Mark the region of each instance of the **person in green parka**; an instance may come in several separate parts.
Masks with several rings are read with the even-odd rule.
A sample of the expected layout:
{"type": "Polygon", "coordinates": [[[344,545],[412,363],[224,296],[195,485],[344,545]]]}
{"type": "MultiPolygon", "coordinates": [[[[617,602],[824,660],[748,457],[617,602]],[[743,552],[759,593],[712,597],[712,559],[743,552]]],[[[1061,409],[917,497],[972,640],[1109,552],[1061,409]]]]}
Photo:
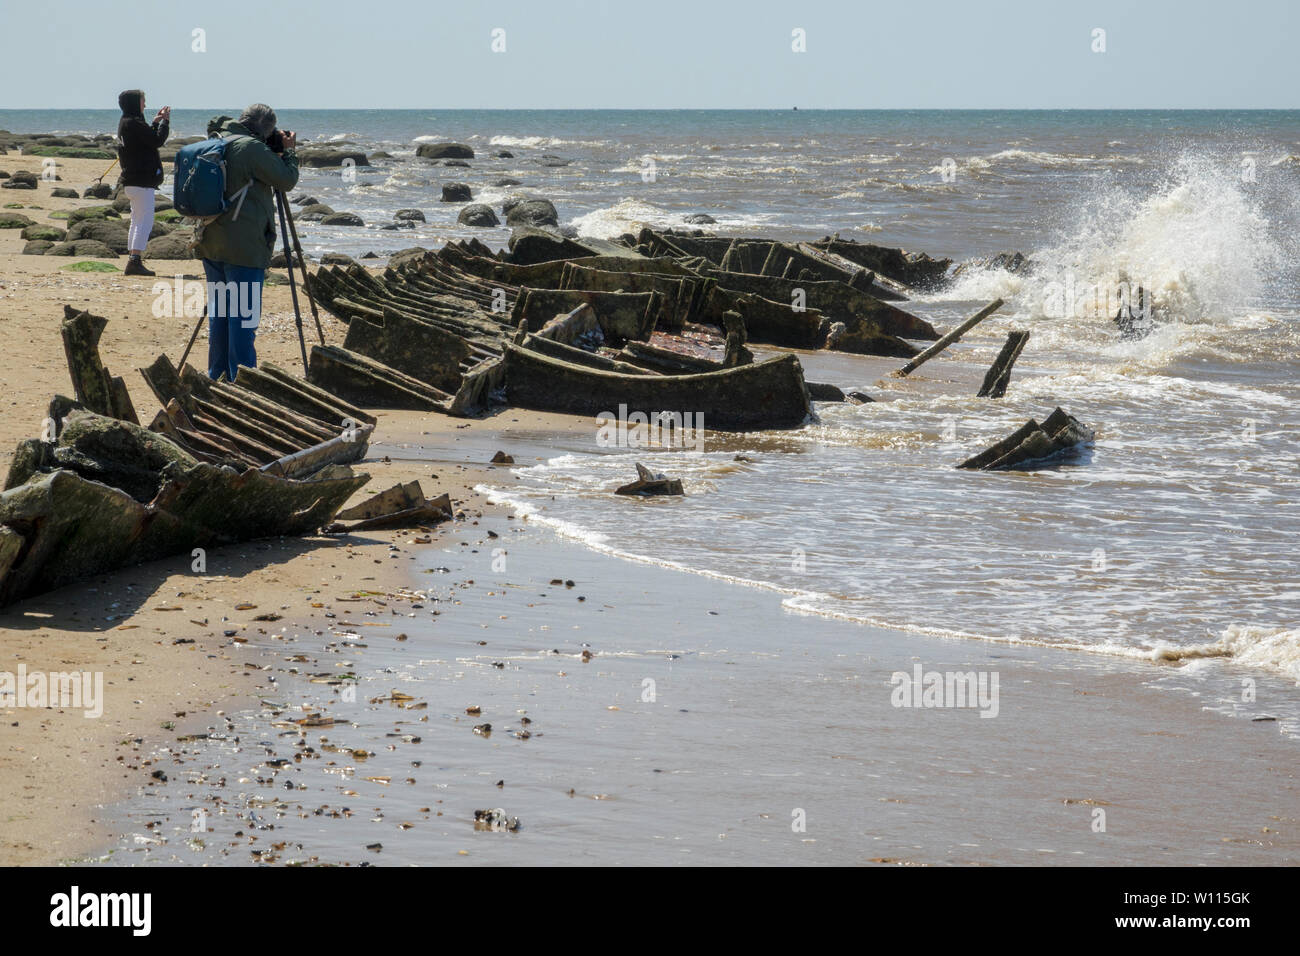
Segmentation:
{"type": "Polygon", "coordinates": [[[232,203],[224,214],[196,230],[196,253],[203,261],[208,287],[209,347],[209,377],[235,379],[239,366],[256,367],[255,335],[260,319],[262,286],[275,244],[277,215],[275,193],[291,189],[297,184],[299,173],[295,134],[277,129],[275,112],[264,104],[254,104],[245,109],[237,121],[225,116],[213,118],[208,127],[208,135],[231,139],[225,150],[227,199],[232,203]]]}

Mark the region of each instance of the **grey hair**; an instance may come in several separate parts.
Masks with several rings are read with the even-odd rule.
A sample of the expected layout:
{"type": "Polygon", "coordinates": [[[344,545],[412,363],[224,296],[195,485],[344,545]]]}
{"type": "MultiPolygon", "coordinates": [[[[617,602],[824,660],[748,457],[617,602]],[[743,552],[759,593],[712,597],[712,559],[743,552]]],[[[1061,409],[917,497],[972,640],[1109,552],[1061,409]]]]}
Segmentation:
{"type": "Polygon", "coordinates": [[[277,118],[273,109],[264,103],[256,103],[248,106],[242,113],[239,120],[240,124],[244,126],[261,139],[265,139],[273,133],[276,127],[277,118]]]}

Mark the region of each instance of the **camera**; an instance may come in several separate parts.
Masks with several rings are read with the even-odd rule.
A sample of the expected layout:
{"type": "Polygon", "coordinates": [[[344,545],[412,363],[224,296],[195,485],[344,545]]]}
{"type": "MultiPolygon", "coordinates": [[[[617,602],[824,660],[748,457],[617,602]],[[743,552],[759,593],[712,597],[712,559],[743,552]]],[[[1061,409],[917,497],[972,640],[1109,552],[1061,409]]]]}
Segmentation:
{"type": "Polygon", "coordinates": [[[292,137],[294,131],[276,129],[268,137],[266,141],[270,149],[277,153],[283,153],[285,148],[284,137],[286,133],[292,137]]]}

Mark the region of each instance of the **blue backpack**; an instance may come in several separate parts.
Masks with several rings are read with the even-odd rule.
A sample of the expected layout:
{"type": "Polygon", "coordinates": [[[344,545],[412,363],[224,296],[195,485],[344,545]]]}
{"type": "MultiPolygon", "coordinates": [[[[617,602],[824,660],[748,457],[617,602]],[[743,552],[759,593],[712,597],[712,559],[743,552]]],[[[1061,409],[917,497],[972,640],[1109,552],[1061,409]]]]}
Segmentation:
{"type": "Polygon", "coordinates": [[[233,204],[235,208],[232,219],[237,218],[251,181],[230,198],[226,198],[226,148],[235,137],[211,138],[184,146],[175,155],[174,206],[181,215],[208,223],[222,216],[233,204]]]}

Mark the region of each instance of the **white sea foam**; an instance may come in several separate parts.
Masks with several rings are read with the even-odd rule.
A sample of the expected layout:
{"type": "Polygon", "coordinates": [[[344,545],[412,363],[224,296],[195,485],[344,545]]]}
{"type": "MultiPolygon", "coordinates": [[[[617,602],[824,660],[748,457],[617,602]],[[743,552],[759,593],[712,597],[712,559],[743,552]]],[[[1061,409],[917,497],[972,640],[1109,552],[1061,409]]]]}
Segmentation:
{"type": "MultiPolygon", "coordinates": [[[[1300,684],[1300,630],[1276,626],[1234,625],[1226,629],[1218,640],[1181,646],[1166,640],[1151,641],[1103,639],[1087,642],[1046,638],[1033,635],[983,633],[966,629],[938,626],[881,615],[866,614],[846,609],[829,594],[815,590],[783,586],[768,581],[692,566],[686,563],[637,552],[616,546],[608,535],[546,513],[520,493],[481,484],[474,489],[494,503],[507,505],[520,515],[599,552],[622,559],[667,568],[783,595],[782,606],[790,611],[888,629],[944,638],[976,640],[992,643],[1041,647],[1133,660],[1186,664],[1215,659],[1229,660],[1238,665],[1284,676],[1300,684]]],[[[568,466],[582,464],[577,456],[562,456],[568,466]]]]}
{"type": "Polygon", "coordinates": [[[1014,301],[1015,309],[1032,317],[1058,317],[1063,290],[1074,289],[1072,320],[1111,320],[1114,291],[1122,280],[1149,291],[1164,314],[1194,321],[1228,319],[1263,289],[1267,277],[1286,260],[1257,201],[1241,181],[1238,170],[1203,157],[1185,156],[1177,162],[1165,181],[1147,195],[1135,195],[1113,187],[1098,188],[1068,219],[1058,243],[1033,253],[1033,275],[1012,275],[999,269],[967,270],[943,296],[949,299],[987,299],[996,295],[1014,301]]]}
{"type": "Polygon", "coordinates": [[[567,139],[550,136],[528,136],[494,135],[488,141],[491,146],[525,148],[544,148],[566,146],[573,146],[594,148],[609,145],[607,140],[581,140],[567,139]]]}
{"type": "MultiPolygon", "coordinates": [[[[660,228],[685,225],[685,217],[698,210],[671,211],[640,199],[625,197],[613,206],[603,207],[573,218],[571,223],[581,235],[599,238],[613,238],[628,232],[635,233],[644,226],[660,228]]],[[[759,225],[768,218],[765,214],[749,215],[729,214],[712,211],[719,227],[736,228],[759,225]]]]}

